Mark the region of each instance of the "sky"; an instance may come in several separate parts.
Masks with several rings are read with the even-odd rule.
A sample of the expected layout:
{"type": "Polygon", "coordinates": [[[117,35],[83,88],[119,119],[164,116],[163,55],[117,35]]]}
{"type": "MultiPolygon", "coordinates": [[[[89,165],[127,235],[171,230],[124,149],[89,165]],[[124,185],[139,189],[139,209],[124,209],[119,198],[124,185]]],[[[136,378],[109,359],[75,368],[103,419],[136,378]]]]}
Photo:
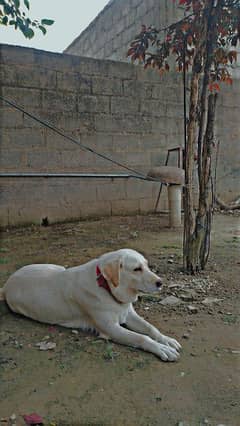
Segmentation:
{"type": "MultiPolygon", "coordinates": [[[[40,20],[44,18],[48,18],[56,21],[52,26],[46,27],[48,30],[46,36],[42,35],[41,31],[36,31],[34,38],[30,40],[26,39],[20,31],[16,30],[12,27],[6,27],[0,24],[0,42],[10,44],[36,48],[39,49],[57,52],[61,52],[83,31],[104,7],[110,0],[69,0],[65,1],[55,0],[30,0],[30,10],[28,13],[30,18],[40,20]]],[[[21,0],[21,4],[23,5],[23,0],[21,0]]]]}

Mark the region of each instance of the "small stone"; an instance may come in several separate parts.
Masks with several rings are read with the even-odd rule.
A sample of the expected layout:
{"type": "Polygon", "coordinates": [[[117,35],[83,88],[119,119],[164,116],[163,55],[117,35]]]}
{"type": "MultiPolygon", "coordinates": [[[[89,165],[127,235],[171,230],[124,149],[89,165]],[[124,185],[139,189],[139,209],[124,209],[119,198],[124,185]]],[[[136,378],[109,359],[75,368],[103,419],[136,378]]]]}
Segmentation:
{"type": "Polygon", "coordinates": [[[52,350],[56,348],[56,343],[52,342],[48,342],[45,341],[41,342],[40,342],[35,345],[40,348],[38,349],[42,351],[52,350]]]}
{"type": "Polygon", "coordinates": [[[170,306],[177,305],[181,303],[182,303],[181,299],[178,298],[174,296],[167,296],[167,297],[163,299],[160,303],[161,304],[165,306],[170,306]]]}
{"type": "Polygon", "coordinates": [[[12,414],[9,419],[11,422],[15,422],[17,418],[16,414],[12,414]]]}
{"type": "Polygon", "coordinates": [[[194,314],[196,314],[198,312],[198,308],[197,307],[192,305],[189,305],[187,306],[189,313],[194,314]]]}
{"type": "Polygon", "coordinates": [[[75,329],[71,331],[72,333],[73,334],[78,335],[79,334],[78,330],[75,330],[75,329]]]}
{"type": "Polygon", "coordinates": [[[197,298],[197,294],[194,290],[190,290],[186,289],[182,291],[184,292],[180,294],[179,297],[183,300],[187,302],[188,301],[193,301],[197,298]]]}
{"type": "Polygon", "coordinates": [[[170,284],[168,287],[169,290],[176,289],[176,290],[179,289],[183,289],[184,286],[181,284],[176,284],[178,283],[174,284],[170,284]]]}
{"type": "Polygon", "coordinates": [[[214,303],[217,303],[223,301],[223,299],[216,298],[212,297],[208,297],[204,299],[201,303],[205,305],[210,305],[214,303]]]}
{"type": "Polygon", "coordinates": [[[185,339],[189,339],[190,335],[188,333],[184,333],[182,337],[185,339]]]}
{"type": "Polygon", "coordinates": [[[174,262],[174,260],[172,259],[168,259],[168,261],[166,261],[170,264],[173,264],[174,262]]]}
{"type": "Polygon", "coordinates": [[[49,340],[50,338],[50,336],[46,335],[48,336],[44,336],[43,339],[43,341],[49,340]]]}

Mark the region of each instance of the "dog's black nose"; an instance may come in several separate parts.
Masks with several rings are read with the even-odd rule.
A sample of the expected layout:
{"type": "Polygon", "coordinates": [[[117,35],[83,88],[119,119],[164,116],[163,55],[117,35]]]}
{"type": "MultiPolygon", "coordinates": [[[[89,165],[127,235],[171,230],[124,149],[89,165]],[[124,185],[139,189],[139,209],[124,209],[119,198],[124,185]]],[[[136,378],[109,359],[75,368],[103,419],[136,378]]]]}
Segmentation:
{"type": "Polygon", "coordinates": [[[160,280],[159,279],[156,283],[156,287],[159,288],[162,286],[162,281],[160,280]]]}

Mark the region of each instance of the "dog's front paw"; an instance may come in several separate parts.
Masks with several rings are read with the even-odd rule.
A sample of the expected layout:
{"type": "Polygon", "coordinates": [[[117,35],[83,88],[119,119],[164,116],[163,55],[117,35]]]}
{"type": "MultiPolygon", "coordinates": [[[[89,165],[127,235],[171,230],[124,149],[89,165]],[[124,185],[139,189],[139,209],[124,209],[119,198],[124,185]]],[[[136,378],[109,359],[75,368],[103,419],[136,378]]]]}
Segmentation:
{"type": "Polygon", "coordinates": [[[182,347],[181,347],[180,343],[176,340],[167,336],[161,335],[161,338],[159,340],[161,344],[162,342],[162,344],[175,349],[175,350],[180,351],[182,347]]]}
{"type": "Polygon", "coordinates": [[[172,362],[177,361],[180,355],[179,356],[179,352],[172,347],[163,344],[159,344],[159,352],[158,356],[164,361],[172,362]]]}

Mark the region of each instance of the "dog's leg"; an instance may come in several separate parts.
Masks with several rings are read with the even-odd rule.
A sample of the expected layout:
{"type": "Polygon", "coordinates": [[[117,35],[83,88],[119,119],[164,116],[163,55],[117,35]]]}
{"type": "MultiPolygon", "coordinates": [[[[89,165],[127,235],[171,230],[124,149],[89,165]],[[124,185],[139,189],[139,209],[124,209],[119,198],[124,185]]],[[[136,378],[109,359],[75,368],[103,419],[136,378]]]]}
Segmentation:
{"type": "Polygon", "coordinates": [[[164,361],[175,361],[179,358],[179,354],[175,348],[157,342],[149,337],[126,329],[116,323],[111,325],[108,321],[104,322],[102,317],[98,323],[98,327],[101,331],[100,335],[103,334],[108,337],[113,341],[121,344],[138,348],[152,353],[156,355],[164,361]]]}
{"type": "Polygon", "coordinates": [[[126,322],[127,327],[137,332],[141,333],[146,334],[158,342],[173,348],[177,350],[181,350],[181,345],[174,339],[164,335],[160,333],[160,331],[155,327],[138,315],[135,311],[133,307],[131,307],[131,309],[128,314],[126,322]]]}

